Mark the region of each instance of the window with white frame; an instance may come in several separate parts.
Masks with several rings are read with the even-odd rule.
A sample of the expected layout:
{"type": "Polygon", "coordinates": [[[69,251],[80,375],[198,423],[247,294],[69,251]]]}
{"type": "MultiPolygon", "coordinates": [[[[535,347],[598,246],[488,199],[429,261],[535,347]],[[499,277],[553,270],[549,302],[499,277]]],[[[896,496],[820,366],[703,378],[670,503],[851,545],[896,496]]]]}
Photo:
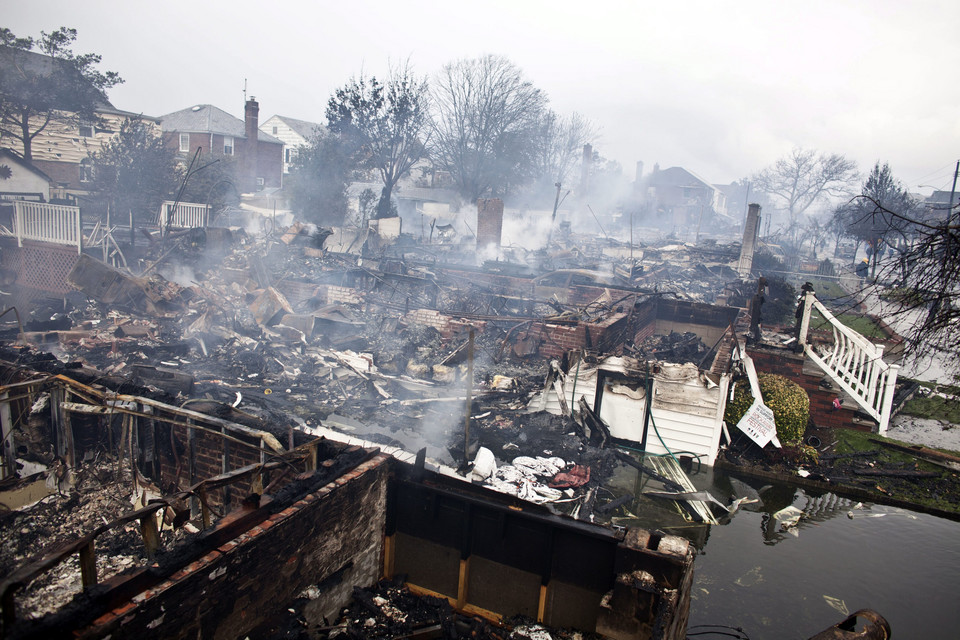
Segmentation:
{"type": "Polygon", "coordinates": [[[79,166],[79,179],[81,183],[93,182],[94,172],[93,160],[88,157],[82,160],[79,166]]]}
{"type": "Polygon", "coordinates": [[[190,133],[181,133],[179,137],[179,150],[182,152],[190,152],[190,133]]]}
{"type": "Polygon", "coordinates": [[[78,128],[80,137],[89,138],[94,136],[94,128],[92,124],[86,123],[81,123],[78,128]]]}
{"type": "Polygon", "coordinates": [[[234,137],[224,136],[224,146],[223,151],[224,155],[234,155],[234,137]]]}
{"type": "Polygon", "coordinates": [[[285,157],[284,161],[287,163],[291,163],[293,160],[294,156],[293,149],[289,148],[284,149],[285,157]]]}

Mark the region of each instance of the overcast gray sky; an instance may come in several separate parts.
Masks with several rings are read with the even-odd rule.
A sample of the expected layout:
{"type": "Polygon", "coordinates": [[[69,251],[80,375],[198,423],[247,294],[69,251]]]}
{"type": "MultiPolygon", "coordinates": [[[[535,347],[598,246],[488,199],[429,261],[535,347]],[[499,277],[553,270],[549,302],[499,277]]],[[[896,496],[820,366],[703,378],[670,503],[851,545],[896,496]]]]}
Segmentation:
{"type": "Polygon", "coordinates": [[[335,2],[163,1],[4,0],[2,24],[21,37],[70,25],[79,31],[76,51],[102,54],[101,69],[118,71],[126,82],[109,93],[117,108],[157,115],[208,102],[242,118],[244,81],[260,103],[261,121],[274,114],[321,122],[330,92],[361,71],[381,76],[392,62],[409,59],[419,73],[432,74],[448,61],[490,53],[506,55],[547,95],[559,113],[580,112],[602,129],[597,149],[632,175],[636,161],[688,168],[714,183],[726,183],[757,171],[796,146],[846,154],[867,171],[876,160],[889,162],[896,176],[913,190],[921,183],[949,190],[955,162],[960,156],[960,6],[956,0],[710,1],[512,1],[454,2],[343,0],[335,2]]]}

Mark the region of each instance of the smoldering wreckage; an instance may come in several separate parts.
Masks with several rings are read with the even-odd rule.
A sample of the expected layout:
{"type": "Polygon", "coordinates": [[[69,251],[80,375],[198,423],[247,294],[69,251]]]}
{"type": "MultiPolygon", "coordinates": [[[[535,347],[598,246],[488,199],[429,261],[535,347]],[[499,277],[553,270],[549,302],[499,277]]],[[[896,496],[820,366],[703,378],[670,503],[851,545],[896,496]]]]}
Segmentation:
{"type": "MultiPolygon", "coordinates": [[[[611,241],[564,236],[539,257],[550,259],[551,273],[503,261],[472,267],[459,244],[422,246],[387,233],[317,230],[297,224],[279,234],[254,238],[235,228],[190,229],[155,244],[133,270],[88,250],[69,269],[70,293],[37,301],[29,314],[5,325],[0,357],[5,473],[0,593],[5,637],[296,637],[685,638],[696,548],[684,538],[615,523],[630,512],[633,496],[615,496],[604,485],[618,467],[634,467],[685,519],[715,523],[739,507],[696,492],[678,461],[713,464],[731,436],[723,420],[725,402],[749,362],[743,344],[749,318],[738,308],[711,304],[736,275],[741,247],[662,245],[625,261],[625,248],[611,241]],[[607,279],[596,276],[597,263],[618,263],[607,279]],[[643,458],[617,446],[648,451],[643,458]]],[[[861,611],[816,638],[889,637],[889,627],[874,612],[861,611]],[[852,635],[857,619],[868,622],[869,635],[852,635]]]]}

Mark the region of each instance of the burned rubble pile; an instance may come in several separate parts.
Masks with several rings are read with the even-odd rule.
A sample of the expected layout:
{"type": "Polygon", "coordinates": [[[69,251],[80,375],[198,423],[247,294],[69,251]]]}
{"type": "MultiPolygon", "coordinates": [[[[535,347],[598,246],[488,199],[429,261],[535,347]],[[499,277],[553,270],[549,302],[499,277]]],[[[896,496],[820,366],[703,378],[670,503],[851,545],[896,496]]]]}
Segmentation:
{"type": "Polygon", "coordinates": [[[456,613],[445,598],[415,594],[406,589],[402,576],[391,580],[383,580],[370,589],[354,587],[352,603],[341,612],[341,617],[336,623],[322,626],[311,624],[303,613],[315,596],[309,589],[290,605],[290,615],[282,623],[264,631],[264,637],[270,640],[304,640],[318,638],[368,639],[373,640],[399,638],[432,638],[498,640],[598,640],[604,636],[598,634],[546,627],[521,616],[502,621],[501,625],[494,625],[482,618],[456,613]]]}
{"type": "Polygon", "coordinates": [[[709,352],[709,348],[698,335],[692,332],[681,332],[672,331],[667,335],[661,336],[655,335],[647,338],[637,345],[633,345],[632,350],[640,357],[646,359],[681,364],[689,362],[700,363],[709,352]]]}
{"type": "MultiPolygon", "coordinates": [[[[69,541],[125,514],[136,507],[129,488],[132,480],[129,468],[118,469],[118,461],[104,456],[85,463],[75,471],[76,481],[75,490],[63,492],[57,489],[29,508],[0,512],[0,529],[4,532],[0,549],[0,575],[10,575],[40,551],[69,541]]],[[[19,594],[18,607],[36,616],[53,613],[81,591],[80,568],[78,558],[74,557],[41,576],[19,594]]],[[[144,566],[147,561],[137,524],[133,523],[107,532],[97,539],[102,558],[98,566],[101,575],[106,578],[138,566],[144,566]]],[[[182,537],[181,533],[164,532],[165,544],[172,544],[175,536],[182,537]]]]}
{"type": "MultiPolygon", "coordinates": [[[[273,430],[280,441],[297,434],[315,436],[325,429],[408,452],[424,450],[431,463],[456,467],[471,481],[583,520],[591,520],[605,498],[598,490],[623,461],[594,425],[585,427],[583,419],[531,410],[530,399],[542,390],[547,363],[543,357],[512,357],[508,344],[535,322],[550,321],[561,327],[603,322],[608,316],[629,317],[639,292],[603,290],[594,303],[537,302],[525,282],[476,281],[469,271],[441,274],[440,267],[366,260],[322,250],[314,237],[298,233],[260,242],[214,234],[220,240],[203,250],[182,241],[141,261],[141,277],[83,255],[69,278],[78,291],[37,304],[21,329],[8,323],[0,335],[10,345],[0,356],[15,367],[71,376],[85,384],[100,384],[259,429],[273,430]],[[441,318],[438,306],[464,313],[441,318]],[[467,426],[462,407],[469,396],[467,426]]],[[[2,518],[6,535],[0,566],[9,571],[39,550],[115,519],[138,505],[129,484],[151,479],[130,477],[128,467],[95,456],[78,467],[75,488],[51,495],[29,509],[2,518]]],[[[33,616],[52,611],[76,593],[80,568],[74,557],[21,592],[21,606],[33,616]],[[57,588],[70,582],[74,591],[57,588]]],[[[97,539],[102,548],[101,579],[148,562],[135,522],[97,539]]],[[[666,361],[699,362],[708,350],[695,334],[673,334],[631,345],[637,355],[666,361]]],[[[50,465],[59,464],[38,436],[22,457],[50,465]]],[[[161,534],[171,543],[193,533],[183,528],[161,534]]],[[[153,486],[156,497],[170,495],[183,487],[153,486]]],[[[173,441],[156,443],[178,454],[173,441]]],[[[475,623],[452,622],[454,631],[475,623]]],[[[625,344],[627,336],[622,330],[613,337],[625,344]]]]}

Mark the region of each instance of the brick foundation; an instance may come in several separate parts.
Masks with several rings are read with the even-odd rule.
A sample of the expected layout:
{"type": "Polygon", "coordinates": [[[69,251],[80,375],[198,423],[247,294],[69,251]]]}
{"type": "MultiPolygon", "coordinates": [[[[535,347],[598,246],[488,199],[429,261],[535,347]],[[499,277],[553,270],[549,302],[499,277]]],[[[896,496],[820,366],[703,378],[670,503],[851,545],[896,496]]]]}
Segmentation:
{"type": "Polygon", "coordinates": [[[843,406],[840,410],[833,408],[833,401],[838,395],[836,391],[824,389],[819,385],[824,376],[803,373],[804,356],[785,348],[762,346],[760,347],[747,347],[747,354],[752,358],[759,373],[770,373],[784,376],[800,385],[808,393],[810,400],[810,415],[817,427],[848,428],[864,431],[872,431],[871,425],[855,419],[857,412],[856,407],[843,406]]]}
{"type": "Polygon", "coordinates": [[[321,594],[324,608],[334,614],[349,601],[353,584],[372,584],[379,578],[381,559],[389,457],[380,454],[230,540],[173,574],[167,579],[98,617],[92,624],[72,633],[75,638],[135,637],[140,639],[237,638],[283,614],[284,607],[308,586],[328,582],[321,594]]]}

